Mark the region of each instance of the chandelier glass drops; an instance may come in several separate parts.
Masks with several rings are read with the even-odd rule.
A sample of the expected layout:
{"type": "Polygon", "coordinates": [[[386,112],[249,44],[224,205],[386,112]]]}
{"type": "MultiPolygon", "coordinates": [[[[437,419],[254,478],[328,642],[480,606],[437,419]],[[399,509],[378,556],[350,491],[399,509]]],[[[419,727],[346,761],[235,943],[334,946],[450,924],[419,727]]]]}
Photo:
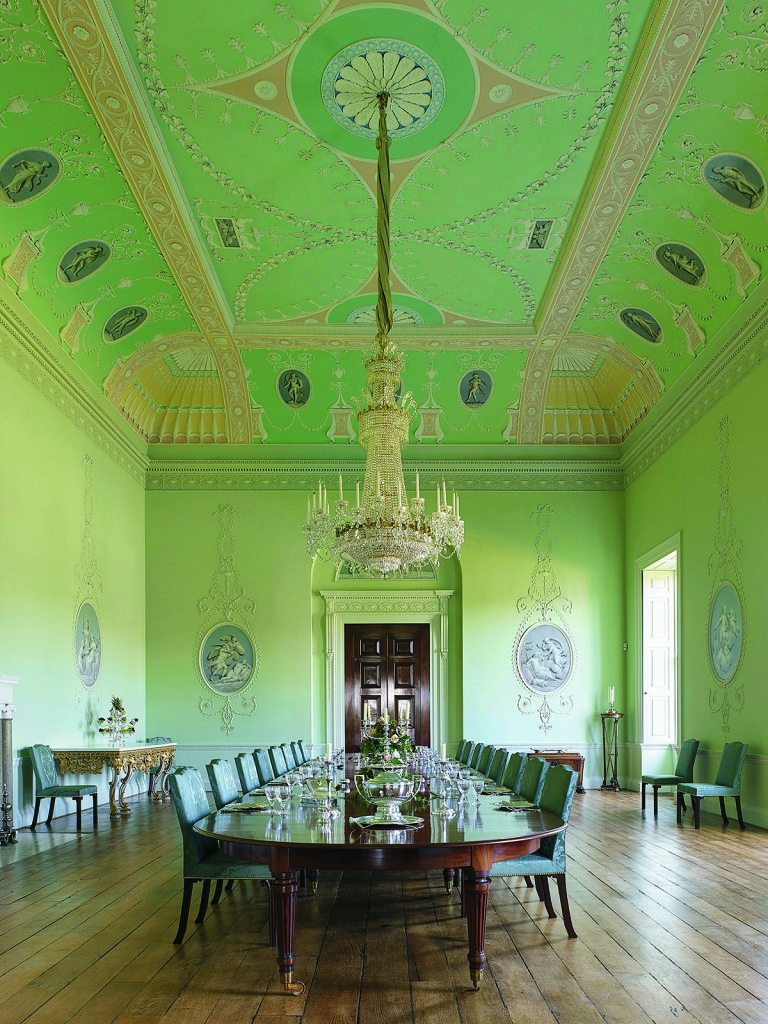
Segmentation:
{"type": "Polygon", "coordinates": [[[377,276],[376,335],[370,357],[366,360],[367,386],[360,399],[355,402],[360,444],[367,452],[362,494],[358,482],[354,505],[344,498],[341,474],[339,478],[339,496],[332,509],[322,482],[308,507],[307,523],[303,526],[308,555],[340,565],[345,563],[356,570],[384,576],[397,571],[405,572],[430,563],[437,565],[441,557],[459,554],[465,532],[455,494],[449,504],[444,483],[435,487],[435,509],[428,513],[426,500],[421,496],[418,472],[414,498],[407,499],[400,450],[408,444],[409,424],[416,405],[409,392],[398,398],[404,360],[389,335],[394,320],[389,277],[390,255],[389,209],[390,195],[389,137],[387,133],[387,92],[381,92],[377,98],[379,104],[377,198],[377,276]]]}

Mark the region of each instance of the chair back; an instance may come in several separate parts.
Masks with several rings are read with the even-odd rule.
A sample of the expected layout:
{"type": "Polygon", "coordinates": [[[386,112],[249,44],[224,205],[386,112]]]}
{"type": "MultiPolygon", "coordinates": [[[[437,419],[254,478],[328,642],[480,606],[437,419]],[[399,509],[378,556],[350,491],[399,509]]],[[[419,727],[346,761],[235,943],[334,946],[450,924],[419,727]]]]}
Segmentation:
{"type": "Polygon", "coordinates": [[[537,757],[527,758],[527,763],[524,768],[519,786],[518,793],[521,798],[538,805],[548,768],[548,763],[537,757]]]}
{"type": "Polygon", "coordinates": [[[495,752],[486,773],[487,777],[500,785],[508,760],[510,756],[510,752],[503,748],[498,748],[495,752]]]}
{"type": "Polygon", "coordinates": [[[28,748],[36,782],[36,792],[39,796],[43,790],[60,785],[60,777],[50,747],[43,744],[36,744],[28,748]]]}
{"type": "Polygon", "coordinates": [[[469,741],[463,738],[462,738],[457,747],[455,758],[456,761],[461,762],[463,752],[466,746],[469,741]]]}
{"type": "Polygon", "coordinates": [[[293,753],[295,764],[297,767],[305,763],[306,759],[303,754],[301,748],[300,741],[291,741],[291,748],[293,753]]]}
{"type": "MultiPolygon", "coordinates": [[[[568,822],[573,799],[578,781],[578,773],[568,766],[562,765],[553,765],[548,767],[542,788],[539,804],[540,808],[547,811],[568,822]]],[[[553,860],[553,872],[565,872],[565,831],[553,836],[546,837],[541,841],[539,853],[553,860]]]]}
{"type": "Polygon", "coordinates": [[[235,763],[239,779],[242,792],[244,796],[254,790],[259,788],[260,783],[253,756],[251,753],[241,753],[235,757],[235,763]]]}
{"type": "Polygon", "coordinates": [[[224,759],[214,759],[206,767],[207,772],[210,782],[216,808],[220,809],[240,796],[230,762],[224,759]]]}
{"type": "Polygon", "coordinates": [[[302,753],[303,757],[305,763],[310,760],[310,749],[308,745],[303,740],[299,740],[298,743],[302,753]]]}
{"type": "Polygon", "coordinates": [[[674,774],[680,777],[685,783],[693,783],[693,768],[699,745],[699,740],[691,739],[683,740],[674,774]]]}
{"type": "Polygon", "coordinates": [[[733,742],[725,744],[717,774],[715,785],[727,787],[739,792],[741,776],[748,745],[738,742],[733,742]]]}
{"type": "Polygon", "coordinates": [[[296,761],[293,754],[291,743],[287,742],[280,745],[280,748],[283,752],[288,772],[292,770],[296,767],[296,761]]]}
{"type": "Polygon", "coordinates": [[[486,745],[483,750],[479,760],[478,758],[477,771],[481,774],[488,776],[488,768],[496,749],[494,745],[486,745]]]}
{"type": "Polygon", "coordinates": [[[193,828],[194,824],[210,813],[210,807],[200,774],[195,768],[185,767],[176,769],[169,777],[169,787],[177,814],[182,834],[183,844],[184,874],[191,875],[200,863],[217,851],[218,845],[217,840],[197,834],[193,828]]]}
{"type": "Polygon", "coordinates": [[[275,776],[269,753],[265,748],[256,748],[253,752],[254,759],[259,780],[260,786],[264,786],[275,778],[275,776]]]}
{"type": "Polygon", "coordinates": [[[269,754],[275,778],[287,773],[288,769],[284,753],[281,747],[277,746],[270,746],[269,750],[269,754]]]}
{"type": "Polygon", "coordinates": [[[468,763],[471,769],[477,770],[478,764],[485,748],[485,744],[479,743],[476,745],[468,763]]]}
{"type": "Polygon", "coordinates": [[[476,745],[474,741],[466,740],[466,745],[460,759],[460,762],[468,766],[474,751],[476,745]]]}
{"type": "Polygon", "coordinates": [[[523,753],[518,752],[514,752],[510,754],[502,779],[501,785],[513,792],[518,791],[523,772],[527,759],[523,753]]]}

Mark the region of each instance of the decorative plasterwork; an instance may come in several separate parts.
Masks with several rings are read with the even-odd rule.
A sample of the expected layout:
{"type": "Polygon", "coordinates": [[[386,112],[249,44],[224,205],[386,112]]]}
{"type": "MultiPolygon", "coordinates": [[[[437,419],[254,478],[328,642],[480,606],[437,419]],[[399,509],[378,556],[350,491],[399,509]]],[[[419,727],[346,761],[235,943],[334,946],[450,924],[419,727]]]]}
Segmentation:
{"type": "Polygon", "coordinates": [[[345,589],[321,591],[320,595],[325,601],[325,624],[326,741],[344,747],[345,726],[344,717],[345,703],[344,626],[348,623],[376,623],[383,620],[393,623],[430,623],[430,743],[434,748],[446,740],[447,732],[446,684],[449,643],[449,602],[454,592],[449,590],[399,591],[354,591],[345,589]]]}
{"type": "Polygon", "coordinates": [[[695,67],[710,32],[719,17],[725,0],[675,0],[668,4],[657,4],[656,21],[648,28],[633,61],[640,74],[628,78],[612,114],[608,136],[596,164],[591,183],[573,217],[536,325],[539,341],[527,359],[520,403],[518,442],[524,444],[541,442],[546,391],[555,355],[563,343],[658,144],[695,67]]]}
{"type": "MultiPolygon", "coordinates": [[[[75,568],[76,595],[73,620],[73,637],[75,637],[79,613],[84,601],[88,601],[93,605],[97,615],[101,610],[102,578],[98,568],[94,535],[94,495],[93,491],[94,475],[93,459],[87,453],[83,460],[84,476],[81,557],[75,568]]],[[[98,666],[91,686],[95,686],[103,659],[102,634],[103,625],[99,620],[98,645],[98,666]]],[[[74,648],[73,653],[78,679],[82,686],[89,689],[83,676],[82,670],[77,667],[78,650],[74,648]]]]}
{"type": "Polygon", "coordinates": [[[41,4],[53,26],[73,70],[133,192],[188,305],[213,352],[221,380],[225,383],[229,440],[233,443],[252,443],[250,404],[242,360],[210,281],[216,279],[208,262],[199,255],[197,238],[190,231],[182,211],[183,205],[157,156],[157,141],[151,138],[145,120],[137,106],[132,88],[123,68],[130,62],[120,60],[112,44],[110,31],[93,0],[41,0],[41,4]]]}

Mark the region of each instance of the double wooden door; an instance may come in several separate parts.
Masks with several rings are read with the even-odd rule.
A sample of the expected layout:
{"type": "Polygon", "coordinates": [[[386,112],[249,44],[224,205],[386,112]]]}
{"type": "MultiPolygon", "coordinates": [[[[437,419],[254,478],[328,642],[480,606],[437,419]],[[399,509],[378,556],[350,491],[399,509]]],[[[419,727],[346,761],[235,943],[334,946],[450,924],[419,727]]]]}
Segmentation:
{"type": "Polygon", "coordinates": [[[429,696],[429,624],[388,625],[346,624],[345,629],[345,744],[347,752],[359,752],[361,739],[361,725],[367,704],[372,719],[378,718],[386,708],[390,717],[400,721],[403,716],[410,724],[412,742],[416,745],[430,745],[429,696]]]}

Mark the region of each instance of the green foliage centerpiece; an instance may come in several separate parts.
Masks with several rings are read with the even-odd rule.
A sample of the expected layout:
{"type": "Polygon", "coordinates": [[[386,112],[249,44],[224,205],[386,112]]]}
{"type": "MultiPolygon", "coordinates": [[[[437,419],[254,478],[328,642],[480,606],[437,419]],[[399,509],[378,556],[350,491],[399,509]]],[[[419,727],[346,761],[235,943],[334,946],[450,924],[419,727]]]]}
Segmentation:
{"type": "Polygon", "coordinates": [[[361,742],[361,752],[370,765],[385,766],[389,768],[395,768],[404,767],[412,749],[412,745],[406,726],[400,725],[385,715],[377,719],[371,727],[366,737],[361,742]]]}
{"type": "Polygon", "coordinates": [[[135,728],[138,718],[128,719],[121,697],[112,696],[109,716],[98,718],[99,726],[99,733],[107,734],[112,742],[119,744],[124,742],[126,736],[135,733],[135,728]]]}

